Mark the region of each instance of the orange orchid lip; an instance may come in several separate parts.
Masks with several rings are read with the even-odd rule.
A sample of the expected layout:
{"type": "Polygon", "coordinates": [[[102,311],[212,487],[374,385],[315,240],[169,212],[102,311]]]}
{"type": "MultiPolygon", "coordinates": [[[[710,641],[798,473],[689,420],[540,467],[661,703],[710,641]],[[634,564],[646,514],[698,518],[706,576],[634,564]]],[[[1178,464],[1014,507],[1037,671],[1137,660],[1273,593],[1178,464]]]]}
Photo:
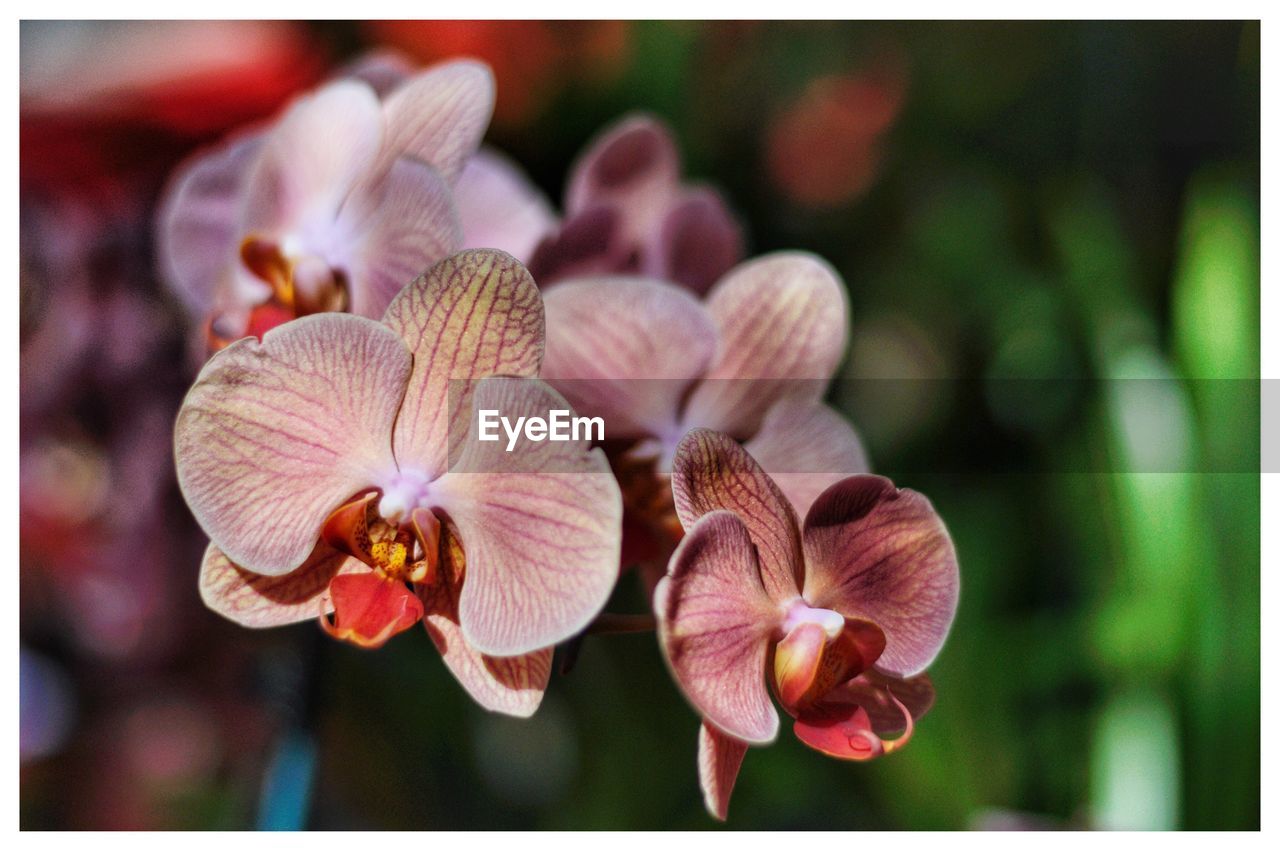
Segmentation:
{"type": "Polygon", "coordinates": [[[440,523],[433,513],[424,509],[414,510],[411,523],[412,533],[408,528],[391,526],[375,515],[379,491],[370,491],[354,498],[332,512],[322,528],[322,539],[330,546],[372,567],[372,572],[335,577],[329,589],[334,609],[334,621],[321,617],[321,625],[333,637],[368,648],[381,646],[391,637],[422,619],[425,608],[411,586],[426,587],[435,583],[439,575],[440,523]],[[375,535],[370,528],[371,515],[382,528],[375,535]],[[413,560],[415,543],[421,547],[421,558],[413,560]]]}

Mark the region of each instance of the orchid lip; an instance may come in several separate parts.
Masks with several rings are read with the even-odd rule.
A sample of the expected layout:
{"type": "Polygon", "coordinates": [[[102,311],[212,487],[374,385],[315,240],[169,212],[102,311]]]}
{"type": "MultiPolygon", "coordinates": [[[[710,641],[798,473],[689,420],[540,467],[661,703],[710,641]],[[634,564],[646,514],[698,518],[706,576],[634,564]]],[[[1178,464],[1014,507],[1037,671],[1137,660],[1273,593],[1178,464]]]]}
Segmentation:
{"type": "Polygon", "coordinates": [[[844,627],[845,619],[841,614],[832,610],[810,607],[801,597],[797,597],[787,605],[781,629],[784,635],[789,634],[798,626],[808,623],[816,624],[822,628],[829,639],[833,639],[839,636],[844,627]]]}
{"type": "Polygon", "coordinates": [[[397,471],[387,483],[382,486],[382,495],[378,504],[378,509],[382,518],[393,525],[398,525],[407,518],[415,509],[428,507],[427,500],[430,490],[431,478],[419,471],[410,469],[397,471]]]}

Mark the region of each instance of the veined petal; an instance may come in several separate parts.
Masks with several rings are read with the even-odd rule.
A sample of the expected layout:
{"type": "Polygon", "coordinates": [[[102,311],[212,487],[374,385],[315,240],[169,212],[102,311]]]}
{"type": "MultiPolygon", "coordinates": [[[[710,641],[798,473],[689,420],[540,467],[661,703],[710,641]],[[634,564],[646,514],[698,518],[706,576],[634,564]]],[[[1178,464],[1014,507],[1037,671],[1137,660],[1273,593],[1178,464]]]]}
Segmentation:
{"type": "Polygon", "coordinates": [[[258,131],[238,138],[213,150],[203,151],[179,166],[165,192],[158,217],[157,252],[162,274],[193,315],[205,318],[215,305],[217,290],[228,269],[235,264],[241,236],[239,229],[247,172],[260,148],[264,133],[258,131]]]}
{"type": "Polygon", "coordinates": [[[412,366],[409,351],[395,334],[371,319],[328,312],[296,320],[267,332],[262,342],[249,338],[236,342],[213,357],[202,370],[179,411],[175,428],[175,460],[179,483],[193,515],[214,543],[235,563],[258,574],[279,575],[293,571],[310,556],[329,513],[395,467],[389,438],[412,366]]]}
{"type": "Polygon", "coordinates": [[[698,748],[698,763],[700,784],[703,792],[705,806],[712,816],[722,821],[727,819],[729,801],[747,748],[745,743],[719,732],[704,721],[700,726],[698,748]]]}
{"type": "Polygon", "coordinates": [[[705,302],[720,331],[719,357],[688,401],[685,421],[729,433],[742,440],[753,435],[767,411],[778,399],[793,395],[812,400],[820,399],[845,349],[849,324],[847,299],[842,282],[830,265],[816,256],[800,252],[778,252],[741,264],[713,287],[705,302]]]}
{"type": "Polygon", "coordinates": [[[882,628],[888,644],[876,667],[897,676],[909,676],[926,668],[940,650],[955,614],[959,589],[958,567],[954,548],[945,526],[925,497],[911,490],[900,490],[883,477],[865,475],[847,478],[828,489],[814,503],[804,522],[803,542],[806,564],[804,597],[810,605],[833,609],[850,618],[863,618],[882,628]]]}
{"type": "Polygon", "coordinates": [[[706,370],[715,354],[715,327],[702,305],[685,290],[662,282],[637,278],[607,277],[565,281],[544,294],[547,328],[546,350],[541,375],[559,389],[581,414],[603,417],[610,438],[666,435],[678,422],[679,406],[690,382],[706,370]]]}
{"type": "Polygon", "coordinates": [[[465,555],[457,536],[446,531],[442,536],[439,580],[421,591],[426,611],[424,623],[445,664],[472,698],[485,709],[518,717],[530,717],[539,706],[550,676],[553,648],[549,647],[519,656],[497,657],[484,655],[467,643],[459,624],[458,609],[459,577],[465,574],[465,555]]]}
{"type": "MultiPolygon", "coordinates": [[[[478,441],[475,416],[451,470],[431,485],[431,497],[456,526],[466,558],[466,575],[458,602],[458,616],[466,641],[480,653],[509,657],[552,646],[582,630],[602,609],[618,577],[622,497],[604,454],[586,439],[531,441],[521,436],[509,453],[505,435],[493,442],[478,441]]],[[[536,379],[494,378],[477,381],[473,397],[475,410],[494,409],[513,422],[526,415],[547,418],[550,410],[569,411],[569,404],[546,384],[536,379]]]]}
{"type": "Polygon", "coordinates": [[[718,510],[706,514],[690,529],[672,557],[668,571],[654,592],[660,642],[678,685],[701,715],[720,730],[750,743],[766,743],[775,739],[779,718],[769,698],[764,676],[770,638],[783,616],[765,590],[750,533],[736,513],[718,510]]]}
{"type": "Polygon", "coordinates": [[[752,457],[729,436],[705,429],[693,429],[678,444],[673,464],[672,485],[675,508],[682,525],[688,532],[705,513],[721,509],[732,511],[744,522],[759,553],[760,570],[764,586],[773,600],[781,605],[797,596],[803,574],[797,521],[794,511],[780,490],[752,457]]]}
{"type": "Polygon", "coordinates": [[[386,142],[383,148],[384,161],[389,162],[401,156],[412,157],[433,166],[450,181],[455,180],[469,157],[480,143],[493,112],[495,89],[493,75],[488,66],[473,60],[458,60],[439,64],[417,74],[391,91],[383,104],[386,126],[386,142]]]}
{"type": "Polygon", "coordinates": [[[513,161],[491,149],[483,148],[468,160],[452,191],[463,231],[463,248],[495,248],[506,252],[527,264],[541,240],[555,230],[559,221],[547,199],[513,161]]]}
{"type": "Polygon", "coordinates": [[[657,250],[648,272],[683,285],[698,293],[704,293],[743,258],[743,238],[741,228],[718,193],[704,187],[687,191],[666,215],[662,223],[657,250]]]}
{"type": "Polygon", "coordinates": [[[565,195],[565,210],[568,217],[598,205],[615,206],[623,215],[622,229],[625,241],[631,244],[644,244],[655,234],[679,190],[679,154],[669,129],[655,118],[645,115],[634,115],[624,119],[605,131],[590,144],[571,172],[565,195]]]}
{"type": "Polygon", "coordinates": [[[456,250],[462,241],[461,227],[446,180],[434,169],[422,163],[400,158],[373,185],[360,187],[343,206],[338,232],[358,235],[359,243],[348,247],[349,255],[351,312],[374,318],[381,317],[395,295],[418,276],[456,250]]]}
{"type": "Polygon", "coordinates": [[[209,609],[245,627],[260,628],[279,626],[313,619],[334,610],[328,592],[330,581],[339,574],[365,572],[369,569],[360,562],[323,545],[318,546],[304,564],[290,573],[279,576],[266,576],[245,570],[232,563],[215,545],[211,544],[206,549],[200,572],[199,587],[202,600],[209,609]]]}
{"type": "Polygon", "coordinates": [[[537,376],[544,350],[544,316],[541,296],[524,267],[506,253],[489,250],[467,250],[443,260],[400,292],[388,307],[384,322],[403,339],[413,354],[413,370],[395,428],[394,448],[401,465],[415,466],[431,478],[445,472],[451,434],[457,438],[467,434],[471,407],[466,397],[466,382],[460,382],[451,398],[449,381],[480,378],[493,375],[537,376]]]}
{"type": "Polygon", "coordinates": [[[869,472],[869,466],[859,437],[847,420],[822,402],[791,397],[778,401],[765,415],[758,432],[743,445],[784,493],[800,517],[804,516],[815,499],[827,488],[843,478],[869,472]]]}
{"type": "Polygon", "coordinates": [[[357,80],[343,80],[327,84],[315,92],[296,101],[264,139],[262,149],[248,177],[248,190],[243,225],[245,233],[257,232],[275,238],[311,216],[319,222],[332,222],[346,197],[368,171],[382,144],[381,107],[372,89],[357,80]]]}

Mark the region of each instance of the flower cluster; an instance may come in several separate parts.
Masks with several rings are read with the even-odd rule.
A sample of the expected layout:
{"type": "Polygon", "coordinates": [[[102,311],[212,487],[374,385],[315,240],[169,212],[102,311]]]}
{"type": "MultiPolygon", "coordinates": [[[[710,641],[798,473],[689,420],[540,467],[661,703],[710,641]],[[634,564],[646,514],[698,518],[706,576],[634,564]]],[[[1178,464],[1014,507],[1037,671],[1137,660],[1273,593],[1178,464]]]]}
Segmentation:
{"type": "Polygon", "coordinates": [[[199,578],[207,606],[246,627],[268,627],[314,618],[335,638],[373,649],[421,621],[459,683],[485,708],[523,717],[535,711],[549,680],[553,650],[595,623],[625,567],[637,566],[651,591],[660,646],[678,685],[703,719],[697,763],[709,811],[722,819],[746,747],[771,742],[780,724],[771,691],[805,744],[837,758],[863,761],[901,748],[934,698],[925,670],[945,640],[958,602],[958,564],[946,529],[926,499],[872,474],[854,428],[822,400],[850,335],[848,297],[838,273],[817,256],[784,251],[743,261],[742,229],[718,193],[683,181],[673,135],[655,119],[632,115],[597,139],[571,173],[561,217],[504,155],[478,147],[494,104],[492,77],[480,63],[458,60],[417,72],[395,56],[379,54],[290,105],[281,117],[185,164],[172,183],[159,222],[160,256],[170,282],[192,310],[195,348],[212,351],[176,418],[175,457],[182,494],[210,540],[199,578]],[[566,408],[604,421],[607,440],[495,443],[476,439],[477,410],[518,418],[566,408]]]}

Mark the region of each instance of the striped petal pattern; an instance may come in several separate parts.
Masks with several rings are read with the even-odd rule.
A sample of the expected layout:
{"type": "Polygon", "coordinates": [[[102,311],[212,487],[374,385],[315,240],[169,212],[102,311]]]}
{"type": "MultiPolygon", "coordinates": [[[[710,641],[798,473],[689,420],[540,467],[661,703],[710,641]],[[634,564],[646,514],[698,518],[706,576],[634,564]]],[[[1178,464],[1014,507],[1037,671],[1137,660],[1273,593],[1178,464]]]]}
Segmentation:
{"type": "Polygon", "coordinates": [[[304,564],[290,573],[279,576],[266,576],[248,571],[234,564],[214,544],[207,547],[201,566],[199,585],[202,600],[209,609],[242,626],[253,628],[275,627],[313,619],[332,612],[333,605],[328,592],[330,580],[341,574],[367,572],[368,568],[360,562],[323,545],[318,546],[304,564]]]}
{"type": "Polygon", "coordinates": [[[876,664],[880,670],[899,677],[908,677],[925,669],[939,652],[952,623],[958,602],[959,579],[956,555],[949,534],[927,498],[917,492],[897,489],[890,481],[878,476],[865,475],[847,478],[828,489],[815,502],[804,521],[803,544],[807,568],[803,595],[810,605],[833,609],[848,618],[862,618],[877,624],[885,633],[886,648],[876,664]]]}
{"type": "Polygon", "coordinates": [[[704,308],[688,291],[659,281],[622,277],[602,277],[567,281],[547,291],[544,297],[547,327],[546,353],[541,374],[567,397],[581,414],[604,417],[607,435],[614,438],[666,435],[677,427],[680,402],[690,383],[706,370],[715,354],[715,328],[704,308]]]}
{"type": "Polygon", "coordinates": [[[846,346],[849,324],[845,290],[836,272],[821,258],[800,252],[778,252],[739,265],[713,287],[707,298],[707,307],[717,325],[720,338],[720,356],[690,398],[686,415],[688,422],[726,432],[742,440],[752,435],[759,427],[765,413],[777,400],[794,394],[814,401],[822,396],[846,346]]]}
{"type": "Polygon", "coordinates": [[[309,316],[267,332],[262,342],[247,337],[214,356],[205,366],[180,408],[175,427],[175,457],[178,480],[187,502],[205,533],[234,563],[260,574],[288,574],[310,557],[327,514],[395,468],[390,437],[412,364],[403,342],[383,325],[358,316],[329,313],[309,316]]]}
{"type": "Polygon", "coordinates": [[[386,127],[386,143],[383,147],[384,156],[393,159],[403,156],[418,160],[435,168],[450,182],[456,180],[468,158],[478,147],[492,115],[495,96],[495,84],[491,70],[485,64],[472,60],[459,60],[439,64],[418,74],[391,90],[383,105],[386,127]]]}
{"type": "Polygon", "coordinates": [[[698,749],[698,762],[699,778],[707,810],[714,817],[722,821],[727,819],[729,802],[747,747],[745,743],[719,732],[704,721],[699,730],[698,749]]]}
{"type": "Polygon", "coordinates": [[[488,656],[477,651],[465,640],[458,617],[458,577],[465,572],[465,555],[456,534],[446,533],[441,542],[442,554],[440,579],[424,591],[423,600],[426,610],[424,624],[446,666],[473,699],[486,709],[517,717],[530,717],[538,708],[550,677],[553,649],[549,647],[519,656],[503,657],[488,656]]]}
{"type": "Polygon", "coordinates": [[[493,250],[466,250],[443,260],[400,292],[389,306],[383,321],[407,344],[413,356],[413,368],[394,434],[395,454],[401,465],[411,465],[433,478],[446,471],[451,435],[458,439],[467,433],[469,412],[467,381],[494,375],[537,376],[542,359],[544,343],[544,314],[540,295],[528,272],[512,256],[493,250]]]}
{"type": "MultiPolygon", "coordinates": [[[[431,484],[431,496],[455,524],[468,564],[458,603],[458,620],[467,643],[481,653],[497,656],[516,656],[556,644],[584,628],[602,609],[616,581],[619,568],[622,499],[605,456],[586,439],[536,442],[520,438],[512,452],[506,452],[506,441],[478,441],[475,416],[450,472],[431,484]]],[[[492,378],[475,382],[474,410],[494,409],[511,419],[533,415],[546,417],[549,410],[570,408],[565,400],[542,381],[516,378],[492,378]]]]}
{"type": "Polygon", "coordinates": [[[661,645],[678,684],[699,713],[718,729],[749,743],[768,743],[776,737],[779,720],[764,684],[770,637],[781,621],[781,612],[766,593],[750,532],[737,515],[726,510],[710,511],[693,525],[673,555],[669,569],[654,595],[661,645]]]}
{"type": "Polygon", "coordinates": [[[783,494],[755,460],[735,441],[727,435],[705,429],[692,429],[680,440],[673,463],[672,488],[676,512],[685,530],[689,531],[704,514],[721,509],[734,512],[745,525],[759,554],[760,571],[765,589],[776,603],[785,603],[798,595],[803,572],[796,515],[783,494]]]}

